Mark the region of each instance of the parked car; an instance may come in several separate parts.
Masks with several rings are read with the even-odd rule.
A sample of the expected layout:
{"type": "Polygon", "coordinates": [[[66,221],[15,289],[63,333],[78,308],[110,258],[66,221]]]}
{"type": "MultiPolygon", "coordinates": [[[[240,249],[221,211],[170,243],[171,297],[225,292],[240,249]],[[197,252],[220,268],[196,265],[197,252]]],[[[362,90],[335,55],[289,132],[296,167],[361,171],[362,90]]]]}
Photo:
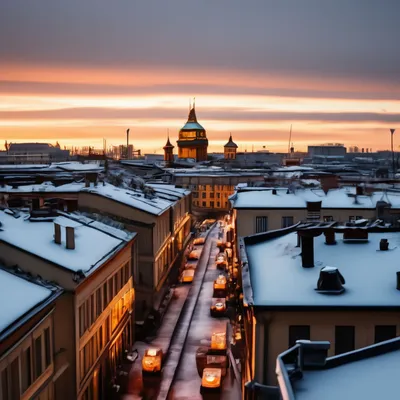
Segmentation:
{"type": "Polygon", "coordinates": [[[191,261],[187,261],[184,266],[184,269],[196,269],[198,264],[197,260],[193,260],[191,261]]]}
{"type": "Polygon", "coordinates": [[[203,245],[205,242],[205,238],[203,237],[197,237],[199,238],[195,238],[193,242],[194,245],[203,245]]]}
{"type": "Polygon", "coordinates": [[[223,275],[219,275],[217,279],[214,281],[213,286],[213,297],[221,298],[222,297],[226,297],[227,285],[227,280],[225,276],[223,275]]]}
{"type": "Polygon", "coordinates": [[[212,302],[210,309],[210,315],[213,317],[220,317],[225,316],[226,310],[226,302],[224,298],[214,298],[213,297],[212,302]]]}
{"type": "Polygon", "coordinates": [[[197,249],[192,250],[189,254],[188,259],[189,260],[198,260],[200,256],[200,251],[197,249]]]}
{"type": "Polygon", "coordinates": [[[221,369],[217,368],[204,368],[203,373],[200,390],[201,392],[206,391],[220,390],[221,386],[221,379],[222,373],[221,369]]]}
{"type": "Polygon", "coordinates": [[[192,283],[194,277],[195,271],[194,269],[186,269],[182,272],[181,279],[181,283],[192,283]]]}
{"type": "Polygon", "coordinates": [[[213,332],[211,338],[211,349],[214,350],[226,350],[227,348],[226,336],[226,332],[213,332]]]}
{"type": "Polygon", "coordinates": [[[226,260],[226,255],[225,257],[224,253],[219,253],[216,258],[216,264],[217,268],[222,269],[226,268],[227,261],[226,260]]]}
{"type": "Polygon", "coordinates": [[[143,374],[148,373],[154,374],[159,373],[161,373],[163,355],[163,351],[159,348],[151,348],[146,350],[142,360],[142,372],[143,374]]]}

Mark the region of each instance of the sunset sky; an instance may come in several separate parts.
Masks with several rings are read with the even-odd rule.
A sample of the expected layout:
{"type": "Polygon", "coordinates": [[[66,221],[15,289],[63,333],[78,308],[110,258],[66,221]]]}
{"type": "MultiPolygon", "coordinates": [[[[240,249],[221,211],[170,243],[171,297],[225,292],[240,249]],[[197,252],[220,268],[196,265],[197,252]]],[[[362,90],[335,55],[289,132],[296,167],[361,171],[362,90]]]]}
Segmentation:
{"type": "Polygon", "coordinates": [[[131,143],[145,152],[159,152],[165,143],[168,128],[173,143],[187,118],[189,99],[195,97],[198,120],[206,129],[210,144],[209,151],[221,151],[231,132],[240,150],[260,150],[263,146],[272,151],[287,150],[289,129],[293,125],[293,140],[296,150],[305,150],[308,144],[335,142],[376,149],[387,149],[390,145],[389,128],[397,128],[400,136],[400,0],[67,0],[3,0],[0,6],[0,150],[5,142],[44,141],[69,146],[101,146],[104,137],[110,146],[124,142],[126,129],[131,128],[131,143]]]}

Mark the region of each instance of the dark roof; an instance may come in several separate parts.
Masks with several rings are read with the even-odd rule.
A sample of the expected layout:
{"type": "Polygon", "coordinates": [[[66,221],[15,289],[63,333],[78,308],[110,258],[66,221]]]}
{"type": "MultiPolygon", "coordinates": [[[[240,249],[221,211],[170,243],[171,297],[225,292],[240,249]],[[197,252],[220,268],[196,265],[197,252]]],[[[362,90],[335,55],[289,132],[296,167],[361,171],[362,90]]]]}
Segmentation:
{"type": "Polygon", "coordinates": [[[195,111],[195,107],[194,107],[190,109],[187,122],[186,123],[182,128],[181,131],[205,131],[204,127],[203,127],[198,123],[197,118],[195,111]]]}
{"type": "Polygon", "coordinates": [[[47,150],[52,147],[54,147],[47,143],[11,143],[9,146],[9,151],[30,151],[47,150]]]}
{"type": "Polygon", "coordinates": [[[167,142],[165,146],[164,145],[163,149],[170,148],[174,148],[174,147],[171,143],[169,137],[169,135],[167,141],[167,142]]]}
{"type": "Polygon", "coordinates": [[[237,148],[238,148],[237,144],[233,142],[232,137],[232,136],[231,134],[228,141],[224,146],[224,147],[237,148]]]}

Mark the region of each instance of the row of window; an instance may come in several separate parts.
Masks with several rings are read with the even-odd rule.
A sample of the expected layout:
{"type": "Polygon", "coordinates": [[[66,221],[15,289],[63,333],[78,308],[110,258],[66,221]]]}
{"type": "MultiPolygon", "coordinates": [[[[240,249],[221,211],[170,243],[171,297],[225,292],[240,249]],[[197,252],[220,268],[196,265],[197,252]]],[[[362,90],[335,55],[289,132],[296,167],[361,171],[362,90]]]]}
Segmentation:
{"type": "Polygon", "coordinates": [[[79,308],[79,329],[80,337],[82,337],[86,330],[89,329],[104,310],[116,295],[129,280],[132,275],[129,262],[127,262],[94,292],[89,296],[79,308]]]}
{"type": "MultiPolygon", "coordinates": [[[[342,354],[346,352],[353,351],[355,348],[355,326],[335,326],[335,355],[342,354]]],[[[289,348],[295,345],[297,340],[310,340],[310,325],[297,325],[295,326],[289,326],[289,348]]],[[[375,343],[376,343],[395,338],[397,332],[396,325],[377,325],[375,328],[375,343]]]]}
{"type": "Polygon", "coordinates": [[[194,191],[198,190],[201,191],[208,191],[206,190],[213,191],[220,191],[218,190],[227,191],[234,191],[234,186],[230,185],[200,185],[190,184],[189,187],[190,190],[194,191]]]}
{"type": "MultiPolygon", "coordinates": [[[[202,199],[206,199],[207,197],[212,198],[210,199],[218,198],[216,199],[226,198],[231,195],[231,193],[209,192],[201,192],[201,197],[202,199]],[[208,196],[207,195],[208,193],[208,196]]],[[[195,199],[199,198],[199,192],[192,192],[192,197],[195,199]]]]}
{"type": "Polygon", "coordinates": [[[219,208],[226,208],[228,207],[228,203],[227,201],[223,202],[218,201],[216,202],[212,201],[208,202],[204,201],[200,202],[201,201],[195,201],[192,203],[196,206],[200,207],[219,208]]]}
{"type": "Polygon", "coordinates": [[[111,336],[126,312],[130,310],[133,299],[133,290],[129,289],[124,294],[113,307],[110,314],[99,328],[85,345],[80,352],[80,378],[81,382],[84,380],[86,375],[90,369],[95,363],[97,359],[109,341],[111,336]]]}
{"type": "Polygon", "coordinates": [[[17,356],[1,370],[0,389],[1,400],[8,400],[19,399],[21,395],[27,391],[30,386],[45,373],[52,363],[52,350],[50,330],[50,325],[43,329],[39,336],[31,336],[21,347],[21,349],[17,356]]]}

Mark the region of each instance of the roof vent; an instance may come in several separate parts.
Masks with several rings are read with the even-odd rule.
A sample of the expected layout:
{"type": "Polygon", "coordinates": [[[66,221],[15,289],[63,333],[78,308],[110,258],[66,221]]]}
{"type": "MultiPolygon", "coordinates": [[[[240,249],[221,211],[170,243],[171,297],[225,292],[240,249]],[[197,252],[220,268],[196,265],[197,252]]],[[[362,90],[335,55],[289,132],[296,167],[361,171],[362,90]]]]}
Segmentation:
{"type": "Polygon", "coordinates": [[[398,271],[397,273],[396,271],[397,278],[397,282],[396,289],[399,290],[400,290],[400,271],[398,271]]]}
{"type": "Polygon", "coordinates": [[[345,284],[345,280],[337,268],[327,266],[321,269],[320,274],[317,285],[316,291],[322,294],[331,294],[338,295],[343,293],[345,289],[343,286],[345,284]]]}
{"type": "Polygon", "coordinates": [[[277,190],[276,189],[272,189],[272,193],[273,195],[277,195],[277,190]]]}
{"type": "Polygon", "coordinates": [[[383,237],[380,241],[380,251],[385,251],[389,250],[389,244],[388,239],[384,238],[383,237]]]}

